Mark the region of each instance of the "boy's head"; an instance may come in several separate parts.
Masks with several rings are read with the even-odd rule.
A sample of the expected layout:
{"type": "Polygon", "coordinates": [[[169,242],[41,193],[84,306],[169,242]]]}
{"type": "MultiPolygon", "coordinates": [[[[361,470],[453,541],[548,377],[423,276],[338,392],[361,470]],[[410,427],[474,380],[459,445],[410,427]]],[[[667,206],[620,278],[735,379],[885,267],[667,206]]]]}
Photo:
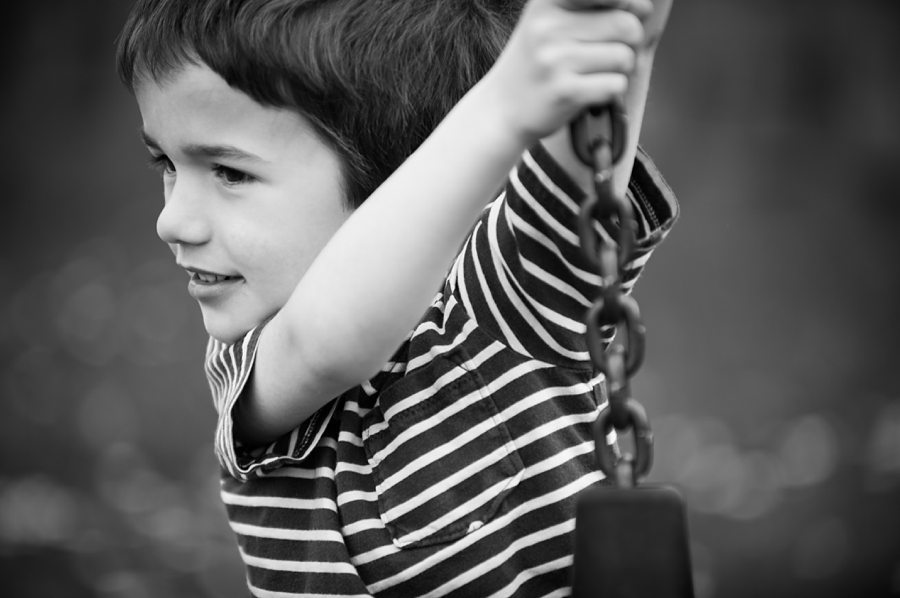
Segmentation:
{"type": "Polygon", "coordinates": [[[294,110],[303,115],[340,157],[343,167],[343,184],[348,206],[355,208],[411,154],[469,88],[489,70],[513,28],[524,0],[137,0],[120,36],[117,61],[121,78],[132,90],[143,78],[161,82],[186,64],[202,62],[232,86],[263,105],[294,110]]]}
{"type": "Polygon", "coordinates": [[[462,95],[489,69],[514,25],[521,1],[457,0],[138,0],[119,39],[118,70],[139,101],[147,147],[164,176],[166,203],[157,222],[158,232],[190,275],[189,291],[199,302],[208,333],[229,343],[279,310],[322,247],[353,210],[412,153],[462,95]]]}

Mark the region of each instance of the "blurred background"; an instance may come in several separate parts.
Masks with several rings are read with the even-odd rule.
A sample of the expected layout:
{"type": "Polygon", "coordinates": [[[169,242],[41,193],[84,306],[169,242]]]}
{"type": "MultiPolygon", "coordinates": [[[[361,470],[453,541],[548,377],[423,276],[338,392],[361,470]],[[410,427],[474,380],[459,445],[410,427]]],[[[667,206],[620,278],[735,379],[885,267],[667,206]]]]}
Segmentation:
{"type": "MultiPolygon", "coordinates": [[[[677,485],[688,498],[697,598],[900,596],[900,266],[900,115],[900,77],[900,4],[891,0],[678,0],[656,66],[643,141],[682,201],[682,221],[653,260],[637,291],[648,328],[648,358],[633,385],[634,393],[649,409],[657,433],[657,459],[650,479],[677,485]]],[[[162,198],[158,177],[145,168],[136,107],[114,75],[113,44],[129,3],[112,0],[6,2],[0,10],[0,149],[5,170],[0,273],[0,594],[19,597],[235,597],[245,595],[241,564],[217,494],[217,472],[212,451],[213,412],[201,365],[205,339],[197,310],[185,292],[185,281],[153,229],[162,198]]]]}

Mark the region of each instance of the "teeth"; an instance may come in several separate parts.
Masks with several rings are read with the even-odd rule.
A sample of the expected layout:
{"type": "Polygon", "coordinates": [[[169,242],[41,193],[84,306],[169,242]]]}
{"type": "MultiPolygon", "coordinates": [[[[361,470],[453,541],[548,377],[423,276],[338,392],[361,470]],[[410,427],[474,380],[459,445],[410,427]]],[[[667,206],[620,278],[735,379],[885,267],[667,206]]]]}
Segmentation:
{"type": "Polygon", "coordinates": [[[227,276],[214,275],[202,273],[195,273],[196,278],[200,281],[206,283],[214,283],[223,281],[227,279],[227,276]]]}

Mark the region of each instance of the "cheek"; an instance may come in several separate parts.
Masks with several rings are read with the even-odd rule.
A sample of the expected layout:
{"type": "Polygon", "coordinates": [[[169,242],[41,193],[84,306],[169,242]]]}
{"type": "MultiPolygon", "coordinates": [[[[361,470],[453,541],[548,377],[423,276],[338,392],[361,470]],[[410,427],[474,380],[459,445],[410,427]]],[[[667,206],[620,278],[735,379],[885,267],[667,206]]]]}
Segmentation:
{"type": "Polygon", "coordinates": [[[231,254],[235,264],[253,284],[252,291],[270,307],[281,307],[316,257],[351,213],[344,209],[341,194],[334,194],[329,186],[321,188],[314,184],[280,187],[277,194],[257,197],[252,212],[242,211],[240,217],[232,220],[231,254]]]}
{"type": "Polygon", "coordinates": [[[316,226],[311,226],[309,222],[285,231],[279,237],[279,242],[273,243],[266,253],[271,257],[265,264],[268,291],[272,294],[270,298],[276,302],[279,308],[285,303],[310,266],[325,246],[339,225],[338,221],[321,222],[316,226]]]}
{"type": "Polygon", "coordinates": [[[300,278],[350,215],[343,207],[340,197],[336,198],[331,193],[311,194],[307,188],[304,198],[304,190],[298,190],[296,194],[291,195],[292,200],[270,223],[271,254],[277,257],[279,266],[296,280],[300,278]],[[306,201],[301,202],[297,201],[298,196],[306,201]]]}
{"type": "Polygon", "coordinates": [[[268,226],[258,227],[256,235],[244,228],[241,240],[235,242],[233,250],[235,263],[250,284],[251,291],[266,303],[279,307],[285,302],[321,248],[309,246],[303,233],[283,221],[268,226]]]}

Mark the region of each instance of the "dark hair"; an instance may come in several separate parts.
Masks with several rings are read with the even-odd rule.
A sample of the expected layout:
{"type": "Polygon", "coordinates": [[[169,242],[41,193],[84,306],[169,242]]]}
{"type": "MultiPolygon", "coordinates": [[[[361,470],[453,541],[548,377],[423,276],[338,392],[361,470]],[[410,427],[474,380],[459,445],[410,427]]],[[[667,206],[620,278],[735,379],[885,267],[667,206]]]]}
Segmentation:
{"type": "Polygon", "coordinates": [[[346,201],[355,208],[416,149],[453,106],[490,68],[514,28],[523,0],[137,0],[118,39],[117,64],[120,77],[131,90],[144,77],[160,82],[188,63],[204,63],[232,86],[264,105],[292,109],[305,116],[342,158],[346,201]]]}

